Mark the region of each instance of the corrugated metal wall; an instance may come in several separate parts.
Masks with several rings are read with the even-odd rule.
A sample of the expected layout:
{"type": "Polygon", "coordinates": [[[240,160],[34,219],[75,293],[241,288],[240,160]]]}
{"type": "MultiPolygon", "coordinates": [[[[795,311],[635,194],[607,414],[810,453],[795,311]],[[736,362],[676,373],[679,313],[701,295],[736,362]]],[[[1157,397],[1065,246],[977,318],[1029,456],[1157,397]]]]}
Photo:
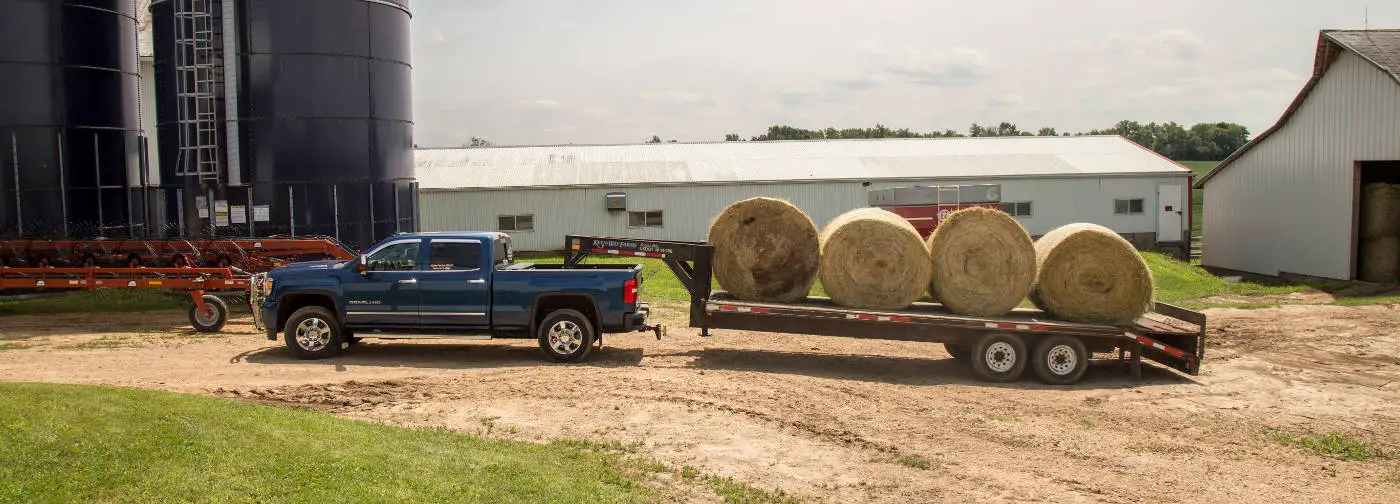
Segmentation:
{"type": "Polygon", "coordinates": [[[1343,52],[1287,124],[1209,181],[1205,189],[1203,265],[1274,275],[1283,272],[1342,279],[1351,279],[1355,161],[1400,160],[1400,86],[1388,75],[1351,52],[1343,52]]]}
{"type": "MultiPolygon", "coordinates": [[[[867,206],[866,191],[885,187],[941,184],[936,179],[922,182],[874,183],[867,187],[855,182],[600,188],[567,188],[563,189],[423,191],[421,195],[422,230],[431,231],[497,230],[498,215],[533,215],[534,231],[510,233],[521,250],[553,250],[562,248],[564,234],[644,237],[677,240],[704,240],[710,221],[729,204],[749,197],[766,196],[787,199],[805,210],[819,227],[847,210],[867,206]],[[605,209],[605,194],[615,191],[626,192],[628,210],[662,210],[664,226],[660,228],[629,228],[627,212],[610,212],[605,209]]],[[[1179,177],[1093,177],[1062,179],[960,180],[956,184],[1001,183],[1004,202],[1032,201],[1032,216],[1019,219],[1030,233],[1037,236],[1069,222],[1096,222],[1122,233],[1156,233],[1156,189],[1159,184],[1187,185],[1185,174],[1179,177]],[[1117,198],[1144,198],[1145,213],[1136,215],[1113,215],[1113,200],[1117,198]]]]}

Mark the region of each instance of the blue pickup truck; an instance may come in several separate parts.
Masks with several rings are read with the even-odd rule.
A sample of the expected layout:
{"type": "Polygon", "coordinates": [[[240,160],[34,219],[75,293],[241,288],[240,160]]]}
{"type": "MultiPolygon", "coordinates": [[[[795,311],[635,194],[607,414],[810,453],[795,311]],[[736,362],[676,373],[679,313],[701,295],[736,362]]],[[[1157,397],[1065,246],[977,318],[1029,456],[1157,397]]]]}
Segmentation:
{"type": "Polygon", "coordinates": [[[605,332],[656,331],[659,337],[661,328],[647,325],[648,304],[639,302],[642,265],[614,264],[575,265],[515,263],[509,235],[492,232],[404,233],[385,239],[354,260],[295,263],[254,277],[251,297],[256,325],[274,342],[280,331],[288,348],[302,359],[329,358],[362,338],[460,337],[476,339],[499,338],[537,338],[543,354],[555,362],[583,360],[605,332]]]}

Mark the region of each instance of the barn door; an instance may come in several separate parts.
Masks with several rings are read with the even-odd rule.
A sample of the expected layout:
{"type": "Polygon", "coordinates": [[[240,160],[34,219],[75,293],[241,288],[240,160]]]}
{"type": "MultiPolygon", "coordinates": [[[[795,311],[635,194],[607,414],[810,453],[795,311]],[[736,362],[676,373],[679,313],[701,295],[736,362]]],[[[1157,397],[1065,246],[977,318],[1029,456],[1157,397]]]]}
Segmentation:
{"type": "Polygon", "coordinates": [[[1158,243],[1167,242],[1180,242],[1182,238],[1183,221],[1185,213],[1182,203],[1183,189],[1181,185],[1170,184],[1158,185],[1157,228],[1157,239],[1158,243]]]}

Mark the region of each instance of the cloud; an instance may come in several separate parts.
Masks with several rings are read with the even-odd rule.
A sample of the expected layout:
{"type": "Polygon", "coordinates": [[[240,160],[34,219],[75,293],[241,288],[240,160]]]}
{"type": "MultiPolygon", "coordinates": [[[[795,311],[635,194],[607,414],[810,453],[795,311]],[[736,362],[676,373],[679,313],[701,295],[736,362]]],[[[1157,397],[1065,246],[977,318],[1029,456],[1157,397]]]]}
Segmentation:
{"type": "Polygon", "coordinates": [[[551,110],[559,108],[560,104],[554,100],[546,99],[537,99],[535,100],[527,100],[518,102],[517,106],[521,108],[539,110],[551,110]]]}
{"type": "Polygon", "coordinates": [[[1006,107],[1019,106],[1024,104],[1027,100],[1022,95],[1014,93],[1005,93],[988,96],[985,101],[988,106],[993,107],[1006,107]]]}
{"type": "Polygon", "coordinates": [[[1207,42],[1202,36],[1190,30],[1182,29],[1167,29],[1146,34],[1134,35],[1119,33],[1111,34],[1099,44],[1100,50],[1114,55],[1158,59],[1189,61],[1199,60],[1206,55],[1207,42]]]}
{"type": "Polygon", "coordinates": [[[988,65],[984,53],[975,49],[964,47],[955,47],[947,51],[924,50],[909,48],[900,53],[892,54],[885,62],[883,70],[887,73],[913,83],[934,86],[958,86],[970,84],[988,74],[988,65]]]}
{"type": "Polygon", "coordinates": [[[641,90],[638,94],[643,100],[651,103],[673,105],[713,105],[717,103],[714,100],[701,94],[687,91],[669,90],[658,91],[652,90],[641,90]]]}
{"type": "Polygon", "coordinates": [[[1156,45],[1159,51],[1183,60],[1197,60],[1205,53],[1206,44],[1203,38],[1190,30],[1178,29],[1171,29],[1158,32],[1151,37],[1152,43],[1156,45]]]}

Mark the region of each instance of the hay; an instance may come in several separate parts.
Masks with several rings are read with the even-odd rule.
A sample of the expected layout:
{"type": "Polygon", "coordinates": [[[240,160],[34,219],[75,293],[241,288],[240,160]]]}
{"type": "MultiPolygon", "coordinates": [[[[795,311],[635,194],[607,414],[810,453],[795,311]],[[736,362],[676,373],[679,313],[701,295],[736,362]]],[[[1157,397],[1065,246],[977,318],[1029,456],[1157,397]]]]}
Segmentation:
{"type": "Polygon", "coordinates": [[[932,274],[929,293],[952,312],[974,316],[1000,316],[1014,309],[1028,294],[1035,279],[1036,254],[1033,242],[1026,230],[1008,214],[988,208],[974,207],[955,212],[939,224],[928,240],[932,263],[932,274]]]}
{"type": "Polygon", "coordinates": [[[730,205],[713,220],[709,228],[707,240],[714,247],[713,272],[721,287],[737,298],[753,301],[790,302],[805,298],[816,280],[819,264],[818,228],[807,215],[787,201],[761,197],[744,200],[730,205]]]}
{"type": "Polygon", "coordinates": [[[929,282],[931,267],[926,246],[921,236],[907,220],[891,212],[876,208],[863,208],[844,213],[827,224],[820,235],[820,277],[824,289],[834,302],[847,307],[871,309],[905,309],[922,296],[929,282]]]}
{"type": "Polygon", "coordinates": [[[1400,236],[1400,185],[1380,183],[1370,183],[1363,188],[1360,223],[1362,239],[1366,239],[1390,236],[1400,236]]]}
{"type": "Polygon", "coordinates": [[[1388,236],[1362,241],[1360,276],[1361,280],[1368,282],[1389,284],[1400,283],[1400,237],[1388,236]]]}
{"type": "Polygon", "coordinates": [[[1035,243],[1037,274],[1030,298],[1040,308],[1055,317],[1067,321],[1127,325],[1151,308],[1154,285],[1151,273],[1142,257],[1129,242],[1108,228],[1094,224],[1078,223],[1063,226],[1048,233],[1035,243]]]}

